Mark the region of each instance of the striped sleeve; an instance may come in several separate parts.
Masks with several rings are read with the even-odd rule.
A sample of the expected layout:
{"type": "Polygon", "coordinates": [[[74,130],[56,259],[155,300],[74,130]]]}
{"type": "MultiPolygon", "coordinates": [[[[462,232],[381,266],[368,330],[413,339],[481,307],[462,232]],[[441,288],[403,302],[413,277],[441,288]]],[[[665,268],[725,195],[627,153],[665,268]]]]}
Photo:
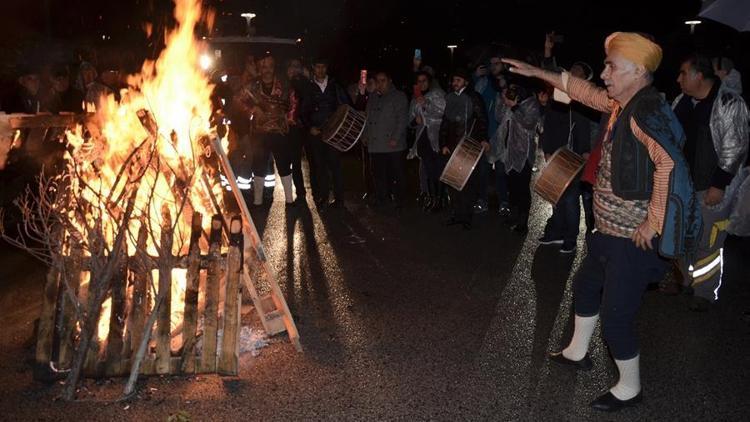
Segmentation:
{"type": "Polygon", "coordinates": [[[661,234],[665,216],[667,200],[669,192],[669,182],[671,173],[674,167],[674,162],[665,149],[658,144],[655,140],[640,129],[634,118],[631,117],[630,124],[633,133],[640,142],[647,148],[649,155],[655,166],[654,178],[651,199],[649,203],[647,220],[652,229],[661,234]]]}
{"type": "Polygon", "coordinates": [[[573,99],[587,106],[602,112],[608,113],[612,111],[614,101],[609,98],[605,89],[600,88],[589,82],[573,76],[566,72],[564,73],[563,81],[567,80],[567,83],[564,82],[567,93],[573,99]]]}

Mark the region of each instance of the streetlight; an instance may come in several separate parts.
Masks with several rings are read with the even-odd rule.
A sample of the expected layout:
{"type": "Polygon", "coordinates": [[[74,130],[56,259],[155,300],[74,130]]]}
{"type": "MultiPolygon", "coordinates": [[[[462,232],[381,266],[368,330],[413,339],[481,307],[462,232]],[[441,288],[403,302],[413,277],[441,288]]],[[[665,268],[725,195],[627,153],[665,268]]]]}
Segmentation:
{"type": "Polygon", "coordinates": [[[454,51],[457,47],[457,45],[447,45],[447,47],[450,51],[451,59],[451,65],[453,62],[454,51]]]}
{"type": "Polygon", "coordinates": [[[687,20],[684,22],[685,24],[690,26],[690,33],[693,34],[694,34],[696,24],[697,25],[702,24],[702,22],[703,21],[695,19],[697,20],[687,20]]]}
{"type": "Polygon", "coordinates": [[[253,27],[251,22],[254,17],[258,16],[254,13],[250,12],[246,12],[239,15],[242,17],[246,20],[247,32],[247,36],[250,37],[254,35],[255,33],[255,28],[253,27]]]}

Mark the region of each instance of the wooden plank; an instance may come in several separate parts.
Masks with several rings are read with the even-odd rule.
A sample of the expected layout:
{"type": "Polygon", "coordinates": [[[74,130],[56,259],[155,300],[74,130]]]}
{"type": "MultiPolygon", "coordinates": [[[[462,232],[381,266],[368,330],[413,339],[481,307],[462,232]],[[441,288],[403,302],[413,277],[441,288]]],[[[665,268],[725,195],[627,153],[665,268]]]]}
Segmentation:
{"type": "Polygon", "coordinates": [[[14,129],[39,128],[59,127],[64,128],[73,126],[80,118],[75,115],[65,114],[61,115],[43,114],[38,114],[34,115],[11,115],[9,119],[11,128],[14,129]]]}
{"type": "Polygon", "coordinates": [[[45,380],[50,377],[50,369],[49,367],[53,352],[52,348],[54,340],[55,315],[58,286],[60,276],[58,271],[53,266],[47,274],[43,292],[42,307],[42,311],[39,320],[37,331],[37,340],[35,354],[36,364],[34,370],[34,379],[45,380]]]}
{"type": "Polygon", "coordinates": [[[118,258],[116,269],[111,281],[112,296],[111,313],[109,324],[109,330],[107,340],[105,372],[119,372],[121,363],[123,357],[124,335],[126,312],[127,259],[127,248],[123,248],[118,258]]]}
{"type": "Polygon", "coordinates": [[[222,350],[217,367],[217,372],[223,375],[238,375],[239,349],[240,319],[241,296],[240,285],[240,278],[242,270],[242,222],[240,217],[236,216],[230,222],[230,245],[227,260],[226,291],[224,311],[224,322],[222,342],[222,350]]]}
{"type": "Polygon", "coordinates": [[[198,318],[198,301],[200,282],[200,263],[201,259],[200,250],[200,241],[202,233],[202,215],[196,211],[193,216],[191,232],[191,238],[188,255],[188,268],[186,278],[186,283],[185,302],[183,324],[183,344],[181,358],[180,371],[186,373],[191,373],[195,372],[195,346],[197,338],[196,334],[198,318]]]}
{"type": "Polygon", "coordinates": [[[202,343],[203,344],[200,364],[200,372],[215,372],[217,357],[216,355],[217,347],[219,290],[222,273],[221,263],[222,217],[216,214],[212,219],[211,226],[209,252],[209,265],[206,282],[204,322],[204,327],[202,343]]]}
{"type": "MultiPolygon", "coordinates": [[[[63,308],[62,319],[60,323],[61,332],[60,339],[60,345],[58,361],[58,369],[69,369],[72,362],[73,352],[73,336],[75,331],[76,321],[76,315],[75,304],[66,293],[63,297],[63,308]]],[[[82,274],[81,267],[82,249],[80,245],[76,244],[71,248],[69,265],[65,265],[68,273],[68,280],[69,286],[78,296],[82,274]]]]}
{"type": "Polygon", "coordinates": [[[168,374],[170,370],[171,346],[171,308],[172,254],[173,234],[171,226],[172,220],[167,208],[162,211],[162,219],[159,272],[158,289],[159,294],[165,293],[164,303],[159,307],[158,312],[156,340],[156,374],[168,374]]]}
{"type": "Polygon", "coordinates": [[[131,309],[128,320],[128,334],[124,353],[128,357],[134,356],[143,336],[143,332],[149,309],[149,296],[151,276],[151,269],[148,264],[151,260],[148,256],[146,250],[146,245],[148,234],[147,224],[144,221],[139,230],[136,245],[136,253],[129,261],[128,266],[133,275],[133,289],[131,305],[131,309]]]}

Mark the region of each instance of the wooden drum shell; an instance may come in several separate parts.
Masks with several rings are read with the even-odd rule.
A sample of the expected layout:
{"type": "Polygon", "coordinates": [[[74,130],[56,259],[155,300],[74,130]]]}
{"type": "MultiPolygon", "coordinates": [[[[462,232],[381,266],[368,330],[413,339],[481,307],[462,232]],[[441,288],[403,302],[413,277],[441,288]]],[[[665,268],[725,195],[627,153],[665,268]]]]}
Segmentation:
{"type": "Polygon", "coordinates": [[[564,147],[559,149],[554,153],[534,185],[534,191],[547,201],[555,206],[569,186],[584,167],[586,160],[568,148],[564,147]]]}
{"type": "Polygon", "coordinates": [[[321,137],[322,141],[330,145],[341,152],[345,152],[351,149],[356,143],[363,133],[367,119],[365,113],[358,111],[347,105],[341,105],[325,124],[321,130],[321,137]]]}
{"type": "Polygon", "coordinates": [[[440,177],[440,181],[450,186],[459,191],[462,190],[468,181],[482,155],[483,151],[481,143],[471,138],[465,137],[457,146],[453,152],[440,177]]]}

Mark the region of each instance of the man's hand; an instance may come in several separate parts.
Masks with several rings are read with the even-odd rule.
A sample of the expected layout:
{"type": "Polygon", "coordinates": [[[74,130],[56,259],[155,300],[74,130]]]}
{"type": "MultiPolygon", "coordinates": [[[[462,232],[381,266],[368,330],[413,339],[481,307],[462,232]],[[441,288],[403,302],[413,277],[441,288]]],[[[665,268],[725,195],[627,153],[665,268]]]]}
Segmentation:
{"type": "Polygon", "coordinates": [[[310,134],[314,136],[318,136],[321,132],[319,128],[315,127],[311,127],[310,130],[310,134]]]}
{"type": "Polygon", "coordinates": [[[415,99],[416,103],[421,106],[422,105],[424,105],[426,101],[426,98],[424,96],[420,96],[415,99]]]}
{"type": "Polygon", "coordinates": [[[477,78],[482,77],[487,75],[487,66],[483,64],[481,64],[477,66],[475,70],[475,75],[477,78]]]}
{"type": "Polygon", "coordinates": [[[518,60],[503,58],[502,62],[510,65],[510,72],[518,74],[523,76],[532,77],[536,77],[541,73],[541,69],[524,62],[518,60]]]}
{"type": "Polygon", "coordinates": [[[640,226],[636,229],[631,238],[638,248],[640,248],[644,250],[653,249],[652,240],[656,233],[650,225],[647,219],[642,222],[640,226]]]}
{"type": "Polygon", "coordinates": [[[704,201],[706,205],[711,206],[717,205],[723,200],[724,194],[724,190],[719,189],[714,187],[710,187],[706,193],[704,197],[704,201]]]}
{"type": "Polygon", "coordinates": [[[551,158],[551,154],[545,153],[544,154],[545,162],[547,163],[549,162],[551,158]]]}
{"type": "Polygon", "coordinates": [[[488,152],[490,150],[490,146],[489,142],[485,141],[482,141],[481,144],[484,152],[488,152]]]}
{"type": "Polygon", "coordinates": [[[446,146],[445,145],[442,149],[442,154],[447,156],[451,154],[450,149],[446,146]]]}
{"type": "Polygon", "coordinates": [[[422,125],[423,124],[423,120],[421,116],[417,115],[415,119],[415,120],[418,125],[422,125]]]}

